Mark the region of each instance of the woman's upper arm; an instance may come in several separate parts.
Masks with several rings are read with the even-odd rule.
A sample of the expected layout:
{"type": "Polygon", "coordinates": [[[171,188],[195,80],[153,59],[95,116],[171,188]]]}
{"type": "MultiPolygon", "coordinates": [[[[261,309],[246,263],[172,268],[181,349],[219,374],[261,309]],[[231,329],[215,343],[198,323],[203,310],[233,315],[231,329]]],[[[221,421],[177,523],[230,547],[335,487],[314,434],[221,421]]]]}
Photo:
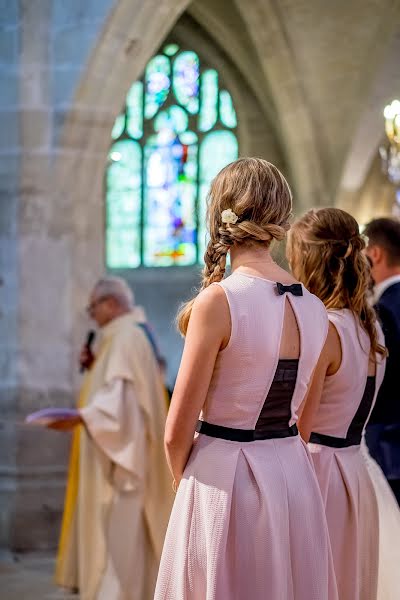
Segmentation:
{"type": "Polygon", "coordinates": [[[172,435],[182,429],[195,429],[198,417],[204,403],[208,390],[218,352],[225,345],[225,341],[229,339],[231,326],[229,308],[225,293],[221,286],[215,285],[208,288],[199,294],[194,303],[186,336],[184,349],[167,420],[167,429],[172,435]]]}
{"type": "Polygon", "coordinates": [[[338,334],[334,325],[330,322],[326,341],[321,353],[312,378],[298,423],[300,432],[304,440],[308,441],[314,425],[316,415],[318,411],[323,391],[324,383],[327,376],[335,373],[340,366],[341,359],[340,340],[338,334]]]}

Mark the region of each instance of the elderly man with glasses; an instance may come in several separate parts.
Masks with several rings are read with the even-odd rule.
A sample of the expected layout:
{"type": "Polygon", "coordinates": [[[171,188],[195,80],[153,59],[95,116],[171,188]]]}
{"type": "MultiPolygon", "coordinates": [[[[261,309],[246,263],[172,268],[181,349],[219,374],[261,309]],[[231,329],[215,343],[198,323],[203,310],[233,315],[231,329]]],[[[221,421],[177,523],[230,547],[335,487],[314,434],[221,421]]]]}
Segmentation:
{"type": "Polygon", "coordinates": [[[95,356],[87,344],[81,352],[80,363],[86,371],[78,404],[77,416],[61,422],[54,421],[50,426],[56,429],[74,429],[68,481],[55,580],[59,585],[79,592],[82,600],[147,600],[152,597],[165,532],[172,502],[170,481],[163,450],[163,435],[166,412],[165,398],[154,341],[146,324],[143,311],[134,305],[132,292],[124,280],[114,277],[106,277],[97,282],[90,296],[87,311],[100,328],[100,340],[95,356]]]}

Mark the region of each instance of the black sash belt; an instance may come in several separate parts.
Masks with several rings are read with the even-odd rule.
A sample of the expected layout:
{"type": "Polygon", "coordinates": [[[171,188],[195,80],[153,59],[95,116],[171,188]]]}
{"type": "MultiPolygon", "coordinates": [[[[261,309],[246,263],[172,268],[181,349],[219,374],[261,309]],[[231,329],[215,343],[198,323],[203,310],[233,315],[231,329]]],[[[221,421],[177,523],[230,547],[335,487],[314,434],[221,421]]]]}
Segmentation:
{"type": "Polygon", "coordinates": [[[310,438],[309,442],[335,448],[343,448],[358,445],[361,443],[361,438],[358,436],[350,436],[346,438],[340,438],[332,436],[312,432],[310,438]]]}
{"type": "Polygon", "coordinates": [[[239,429],[226,427],[209,423],[204,421],[199,420],[196,429],[197,432],[208,436],[232,441],[243,442],[250,442],[258,440],[281,438],[295,436],[299,433],[296,424],[278,429],[267,431],[264,428],[263,431],[239,429]]]}

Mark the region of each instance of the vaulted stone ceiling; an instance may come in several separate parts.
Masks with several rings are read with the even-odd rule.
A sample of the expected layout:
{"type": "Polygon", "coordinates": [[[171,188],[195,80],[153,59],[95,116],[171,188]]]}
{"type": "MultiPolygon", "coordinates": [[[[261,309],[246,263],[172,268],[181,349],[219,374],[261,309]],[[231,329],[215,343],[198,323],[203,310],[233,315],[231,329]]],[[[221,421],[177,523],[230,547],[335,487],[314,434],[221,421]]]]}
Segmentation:
{"type": "Polygon", "coordinates": [[[396,0],[355,0],[328,2],[321,0],[254,0],[250,2],[215,0],[195,0],[187,10],[209,31],[231,56],[253,87],[264,107],[266,114],[273,124],[289,164],[299,197],[298,209],[317,204],[331,204],[345,194],[352,175],[352,199],[355,191],[360,191],[372,162],[383,131],[382,106],[393,97],[400,94],[400,78],[398,74],[398,65],[400,61],[400,3],[396,0]]]}

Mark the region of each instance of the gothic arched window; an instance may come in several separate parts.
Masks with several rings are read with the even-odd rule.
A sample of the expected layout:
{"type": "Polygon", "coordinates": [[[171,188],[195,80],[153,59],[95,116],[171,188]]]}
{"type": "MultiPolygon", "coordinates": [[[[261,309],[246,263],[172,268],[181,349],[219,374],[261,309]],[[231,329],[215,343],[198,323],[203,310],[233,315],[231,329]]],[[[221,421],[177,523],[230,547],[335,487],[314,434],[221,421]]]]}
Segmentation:
{"type": "Polygon", "coordinates": [[[219,170],[238,156],[238,144],[236,134],[237,118],[230,93],[225,89],[221,89],[218,72],[202,65],[196,52],[181,49],[175,44],[168,44],[148,62],[143,77],[132,85],[127,95],[123,112],[117,117],[112,132],[112,142],[106,174],[106,261],[108,268],[122,268],[193,265],[201,261],[204,252],[206,197],[210,182],[219,170]]]}

